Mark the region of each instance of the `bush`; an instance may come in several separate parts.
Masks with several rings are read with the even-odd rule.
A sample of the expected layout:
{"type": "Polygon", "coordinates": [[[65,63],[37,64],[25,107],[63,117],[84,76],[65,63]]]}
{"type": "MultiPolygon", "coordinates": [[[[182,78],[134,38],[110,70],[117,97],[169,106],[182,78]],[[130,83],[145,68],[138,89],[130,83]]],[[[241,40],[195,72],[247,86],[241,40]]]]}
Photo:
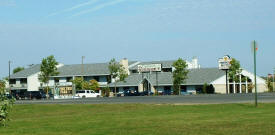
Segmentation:
{"type": "Polygon", "coordinates": [[[8,117],[10,111],[14,102],[14,99],[9,99],[6,95],[5,87],[5,83],[2,81],[0,81],[0,126],[5,126],[7,121],[9,120],[8,117]]]}
{"type": "Polygon", "coordinates": [[[202,93],[207,94],[214,94],[215,90],[213,86],[214,85],[208,85],[206,82],[203,86],[203,88],[202,93]]]}
{"type": "Polygon", "coordinates": [[[103,87],[102,90],[102,96],[107,97],[109,97],[110,92],[110,88],[108,87],[103,87]]]}

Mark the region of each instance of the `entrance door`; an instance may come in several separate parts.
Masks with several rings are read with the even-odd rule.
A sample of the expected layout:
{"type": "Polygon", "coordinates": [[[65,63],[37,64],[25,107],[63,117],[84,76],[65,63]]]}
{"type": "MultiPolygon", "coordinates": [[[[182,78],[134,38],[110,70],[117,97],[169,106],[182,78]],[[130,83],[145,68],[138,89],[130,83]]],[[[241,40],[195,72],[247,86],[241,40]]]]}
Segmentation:
{"type": "Polygon", "coordinates": [[[145,95],[147,95],[151,93],[151,85],[147,79],[146,78],[143,82],[143,91],[145,95]]]}

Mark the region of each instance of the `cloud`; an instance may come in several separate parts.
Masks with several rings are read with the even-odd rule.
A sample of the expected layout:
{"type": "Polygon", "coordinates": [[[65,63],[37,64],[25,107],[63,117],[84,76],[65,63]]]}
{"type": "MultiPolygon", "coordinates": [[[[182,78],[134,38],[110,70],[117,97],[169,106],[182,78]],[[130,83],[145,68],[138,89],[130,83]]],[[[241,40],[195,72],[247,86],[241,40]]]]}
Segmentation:
{"type": "Polygon", "coordinates": [[[113,1],[101,4],[94,7],[90,9],[86,10],[73,14],[70,18],[78,16],[85,14],[94,12],[110,6],[118,4],[123,2],[126,0],[116,0],[114,1],[113,1]]]}
{"type": "Polygon", "coordinates": [[[46,18],[49,17],[64,13],[69,12],[74,10],[85,6],[92,5],[99,1],[100,0],[92,0],[90,1],[76,5],[70,8],[62,10],[62,11],[52,13],[47,16],[46,17],[46,18]]]}

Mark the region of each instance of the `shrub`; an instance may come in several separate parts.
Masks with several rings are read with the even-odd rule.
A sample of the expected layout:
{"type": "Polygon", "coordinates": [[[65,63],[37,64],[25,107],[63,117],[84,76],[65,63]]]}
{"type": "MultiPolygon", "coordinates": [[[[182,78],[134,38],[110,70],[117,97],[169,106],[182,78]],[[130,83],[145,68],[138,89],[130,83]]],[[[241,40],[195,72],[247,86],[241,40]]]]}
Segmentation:
{"type": "Polygon", "coordinates": [[[8,98],[6,94],[5,83],[2,81],[0,81],[0,126],[6,126],[6,122],[9,120],[8,117],[10,111],[14,102],[14,99],[13,98],[11,99],[8,98]]]}

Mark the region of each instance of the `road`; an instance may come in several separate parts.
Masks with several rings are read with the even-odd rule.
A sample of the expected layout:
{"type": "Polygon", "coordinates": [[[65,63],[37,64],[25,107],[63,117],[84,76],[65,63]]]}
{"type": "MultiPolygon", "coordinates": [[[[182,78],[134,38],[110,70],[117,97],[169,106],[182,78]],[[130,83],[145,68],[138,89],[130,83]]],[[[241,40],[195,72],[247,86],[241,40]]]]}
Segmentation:
{"type": "MultiPolygon", "coordinates": [[[[224,95],[218,94],[214,94],[212,95],[197,95],[175,96],[148,96],[130,97],[126,97],[98,98],[76,99],[72,99],[40,100],[19,100],[14,103],[16,104],[122,104],[126,103],[143,104],[215,104],[236,103],[253,103],[255,102],[255,98],[254,94],[236,94],[224,95]]],[[[274,102],[275,104],[275,93],[264,93],[258,95],[258,102],[261,103],[269,103],[274,102]]]]}

